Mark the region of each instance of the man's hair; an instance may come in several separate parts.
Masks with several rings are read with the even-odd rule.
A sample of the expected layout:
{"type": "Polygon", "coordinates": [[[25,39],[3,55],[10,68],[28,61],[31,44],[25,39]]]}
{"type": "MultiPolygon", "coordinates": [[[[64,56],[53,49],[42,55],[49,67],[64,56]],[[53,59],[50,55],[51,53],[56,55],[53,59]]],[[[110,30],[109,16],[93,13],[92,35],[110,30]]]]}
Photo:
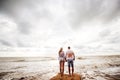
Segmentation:
{"type": "Polygon", "coordinates": [[[70,46],[68,46],[68,49],[70,49],[70,46]]]}

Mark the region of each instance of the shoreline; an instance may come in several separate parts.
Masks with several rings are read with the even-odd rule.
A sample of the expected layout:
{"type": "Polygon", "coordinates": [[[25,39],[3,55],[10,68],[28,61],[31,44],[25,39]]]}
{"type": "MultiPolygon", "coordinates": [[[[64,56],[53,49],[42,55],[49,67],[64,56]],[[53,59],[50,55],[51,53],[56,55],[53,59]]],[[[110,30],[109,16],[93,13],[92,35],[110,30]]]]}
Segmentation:
{"type": "MultiPolygon", "coordinates": [[[[58,73],[59,73],[59,63],[57,59],[55,57],[54,59],[50,57],[23,57],[25,58],[21,57],[3,57],[1,58],[0,56],[0,79],[3,80],[18,80],[22,79],[27,80],[48,80],[53,77],[58,73]]],[[[85,56],[75,57],[77,58],[74,62],[75,73],[76,73],[82,76],[82,80],[115,80],[120,79],[120,54],[119,56],[117,55],[112,56],[108,55],[110,56],[85,56]]],[[[65,64],[65,74],[68,74],[68,70],[67,61],[65,64]]]]}

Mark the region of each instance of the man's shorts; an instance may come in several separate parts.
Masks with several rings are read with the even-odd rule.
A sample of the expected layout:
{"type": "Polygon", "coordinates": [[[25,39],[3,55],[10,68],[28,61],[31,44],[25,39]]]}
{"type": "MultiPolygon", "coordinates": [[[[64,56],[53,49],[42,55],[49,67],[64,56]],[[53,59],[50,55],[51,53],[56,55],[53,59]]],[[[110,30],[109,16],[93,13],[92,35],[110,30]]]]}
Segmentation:
{"type": "Polygon", "coordinates": [[[67,63],[68,61],[68,67],[74,67],[74,65],[73,60],[69,60],[68,58],[67,63]]]}

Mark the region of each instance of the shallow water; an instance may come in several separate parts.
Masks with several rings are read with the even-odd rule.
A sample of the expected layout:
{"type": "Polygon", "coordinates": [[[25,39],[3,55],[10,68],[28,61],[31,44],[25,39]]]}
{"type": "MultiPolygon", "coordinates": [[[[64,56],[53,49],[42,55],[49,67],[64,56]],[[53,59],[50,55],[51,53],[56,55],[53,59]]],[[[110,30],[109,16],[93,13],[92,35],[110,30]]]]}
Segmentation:
{"type": "MultiPolygon", "coordinates": [[[[0,58],[0,80],[11,80],[15,79],[26,78],[26,80],[32,78],[34,80],[49,80],[50,78],[58,73],[59,73],[59,63],[57,59],[53,58],[45,57],[41,58],[36,57],[38,58],[0,58]]],[[[84,56],[80,59],[76,59],[74,62],[75,69],[75,73],[82,75],[83,80],[119,80],[120,78],[120,56],[99,56],[89,57],[84,56]]],[[[65,63],[65,73],[68,74],[67,63],[65,63]]]]}

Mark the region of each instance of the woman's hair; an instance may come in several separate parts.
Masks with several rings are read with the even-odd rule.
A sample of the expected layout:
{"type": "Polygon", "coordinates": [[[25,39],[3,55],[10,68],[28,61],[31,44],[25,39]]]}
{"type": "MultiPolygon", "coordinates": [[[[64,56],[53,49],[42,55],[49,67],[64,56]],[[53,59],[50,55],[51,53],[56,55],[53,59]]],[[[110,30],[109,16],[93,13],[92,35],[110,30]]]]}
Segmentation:
{"type": "Polygon", "coordinates": [[[63,48],[61,47],[58,53],[59,53],[59,56],[61,51],[62,53],[63,48]]]}

